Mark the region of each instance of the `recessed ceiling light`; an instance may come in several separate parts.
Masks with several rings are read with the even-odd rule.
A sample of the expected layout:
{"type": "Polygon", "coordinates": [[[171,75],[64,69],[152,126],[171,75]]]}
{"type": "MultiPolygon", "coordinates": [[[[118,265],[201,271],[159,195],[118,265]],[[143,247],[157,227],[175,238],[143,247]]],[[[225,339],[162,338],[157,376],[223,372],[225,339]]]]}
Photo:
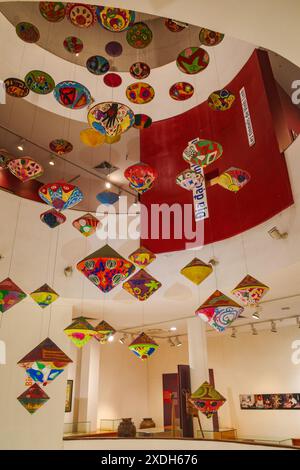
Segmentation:
{"type": "Polygon", "coordinates": [[[17,149],[21,151],[25,150],[24,149],[24,147],[25,139],[21,138],[17,146],[17,149]]]}
{"type": "Polygon", "coordinates": [[[111,188],[111,183],[110,182],[106,182],[105,185],[106,188],[109,189],[111,188]]]}
{"type": "Polygon", "coordinates": [[[113,342],[114,340],[114,335],[110,335],[108,339],[108,342],[113,342]]]}
{"type": "Polygon", "coordinates": [[[175,326],[171,326],[169,330],[172,331],[176,331],[177,329],[177,327],[175,326]]]}

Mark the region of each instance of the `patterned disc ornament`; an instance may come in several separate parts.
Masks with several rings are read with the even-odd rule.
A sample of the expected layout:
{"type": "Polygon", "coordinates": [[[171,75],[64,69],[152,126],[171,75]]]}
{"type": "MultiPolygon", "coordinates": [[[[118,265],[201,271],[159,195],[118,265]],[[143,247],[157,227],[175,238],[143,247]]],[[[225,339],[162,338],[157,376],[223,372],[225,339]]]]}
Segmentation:
{"type": "Polygon", "coordinates": [[[135,266],[110,247],[109,245],[105,245],[105,246],[89,255],[77,264],[77,269],[91,282],[100,290],[105,293],[109,292],[134,272],[135,266]]]}
{"type": "Polygon", "coordinates": [[[269,289],[269,287],[265,285],[253,277],[247,274],[243,280],[232,290],[232,294],[234,295],[247,306],[254,306],[258,304],[269,289]]]}
{"type": "Polygon", "coordinates": [[[5,278],[0,284],[0,311],[1,313],[5,312],[21,301],[27,296],[25,292],[23,292],[21,288],[16,285],[10,278],[5,278]]]}
{"type": "Polygon", "coordinates": [[[145,48],[146,47],[151,43],[153,36],[153,34],[150,28],[143,22],[136,22],[127,32],[126,38],[129,45],[134,48],[141,49],[145,48]]]}
{"type": "Polygon", "coordinates": [[[34,179],[42,175],[44,171],[42,166],[40,164],[29,157],[21,157],[23,158],[18,158],[11,160],[8,164],[8,168],[11,173],[20,180],[24,182],[34,179]]]}
{"type": "Polygon", "coordinates": [[[57,84],[53,91],[55,99],[62,105],[68,108],[75,109],[80,109],[85,107],[90,104],[92,99],[89,90],[83,85],[77,82],[73,81],[64,81],[57,84]]]}
{"type": "Polygon", "coordinates": [[[129,348],[139,359],[143,360],[147,359],[157,350],[158,346],[158,344],[150,337],[143,332],[137,337],[137,338],[133,340],[131,344],[130,343],[129,348]]]}
{"type": "Polygon", "coordinates": [[[129,71],[132,77],[136,79],[141,80],[147,78],[150,74],[150,69],[149,65],[144,62],[134,62],[136,63],[132,64],[129,71]]]}
{"type": "Polygon", "coordinates": [[[176,64],[180,71],[187,74],[196,74],[204,70],[208,66],[209,62],[209,55],[205,50],[200,47],[188,47],[181,52],[177,57],[176,64]]]}
{"type": "Polygon", "coordinates": [[[170,19],[166,19],[165,21],[165,25],[169,31],[174,32],[180,32],[187,28],[189,24],[178,21],[177,21],[170,19]]]}
{"type": "Polygon", "coordinates": [[[197,138],[190,142],[188,146],[183,153],[183,159],[192,165],[193,164],[198,165],[204,168],[205,167],[214,162],[219,158],[220,158],[223,152],[223,148],[219,143],[205,139],[201,139],[197,138]]]}
{"type": "Polygon", "coordinates": [[[69,142],[63,139],[55,139],[49,143],[49,147],[51,151],[58,155],[64,155],[70,153],[73,149],[73,145],[69,142]]]}
{"type": "Polygon", "coordinates": [[[106,321],[102,320],[95,328],[95,329],[97,333],[94,337],[96,340],[100,342],[100,344],[105,344],[107,343],[109,338],[115,334],[116,330],[109,324],[106,321]]]}
{"type": "Polygon", "coordinates": [[[131,166],[127,168],[124,172],[124,177],[130,182],[129,186],[140,194],[142,194],[152,188],[154,182],[158,176],[157,170],[147,164],[143,163],[139,163],[131,166]]]}
{"type": "Polygon", "coordinates": [[[189,190],[193,190],[197,185],[201,184],[204,180],[203,176],[201,173],[197,173],[196,171],[191,168],[190,168],[183,170],[176,178],[176,183],[184,189],[189,190]]]}
{"type": "Polygon", "coordinates": [[[118,87],[122,84],[122,79],[120,75],[115,73],[107,73],[103,78],[104,83],[109,87],[113,88],[118,87]]]}
{"type": "Polygon", "coordinates": [[[38,28],[34,25],[28,22],[21,22],[16,25],[16,32],[19,38],[28,43],[34,43],[38,42],[40,38],[40,34],[38,28]]]}
{"type": "Polygon", "coordinates": [[[74,54],[78,54],[82,51],[83,47],[83,43],[81,39],[75,36],[69,36],[65,38],[63,44],[65,49],[70,53],[74,54]]]}
{"type": "Polygon", "coordinates": [[[226,89],[221,89],[223,90],[218,90],[211,93],[208,99],[208,104],[211,109],[215,111],[225,111],[231,108],[235,100],[235,95],[228,90],[226,89]]]}
{"type": "Polygon", "coordinates": [[[44,95],[52,92],[55,86],[55,83],[52,77],[48,73],[38,70],[31,70],[25,77],[25,82],[28,88],[35,93],[44,95]]]}
{"type": "Polygon", "coordinates": [[[191,396],[189,400],[197,410],[206,415],[207,418],[209,418],[216,414],[218,410],[226,401],[226,400],[212,385],[205,381],[195,392],[191,394],[191,396]]]}
{"type": "Polygon", "coordinates": [[[148,103],[153,100],[155,94],[154,90],[151,85],[148,84],[143,82],[139,82],[131,84],[127,87],[126,91],[126,95],[128,100],[135,104],[144,104],[148,103]]]}
{"type": "Polygon", "coordinates": [[[49,396],[40,388],[38,384],[35,383],[22,393],[17,399],[24,408],[31,414],[35,413],[38,410],[49,400],[49,396]]]}
{"type": "Polygon", "coordinates": [[[83,236],[88,237],[92,235],[96,232],[97,228],[100,223],[100,221],[90,213],[86,213],[86,214],[76,219],[72,222],[73,227],[77,229],[83,236]]]}
{"type": "Polygon", "coordinates": [[[224,34],[210,30],[202,27],[199,33],[199,37],[200,43],[206,46],[214,46],[220,44],[224,37],[224,34]]]}
{"type": "Polygon", "coordinates": [[[192,97],[194,93],[194,87],[190,83],[184,82],[176,82],[176,83],[172,85],[169,91],[169,94],[171,98],[177,101],[184,101],[192,97]]]}
{"type": "Polygon", "coordinates": [[[89,342],[96,334],[94,327],[83,317],[78,317],[68,326],[64,329],[64,333],[66,334],[76,347],[80,348],[89,342]]]}
{"type": "Polygon", "coordinates": [[[217,289],[196,311],[195,314],[208,323],[211,327],[220,332],[222,332],[236,320],[243,311],[245,309],[217,289]]]}
{"type": "Polygon", "coordinates": [[[107,30],[114,32],[121,32],[127,30],[134,24],[135,18],[135,12],[133,11],[119,8],[100,6],[97,9],[97,14],[98,22],[107,30]]]}
{"type": "Polygon", "coordinates": [[[230,167],[218,177],[218,184],[223,187],[223,188],[233,192],[237,192],[245,186],[251,179],[251,175],[247,171],[234,167],[230,167]]]}
{"type": "Polygon", "coordinates": [[[6,92],[8,95],[13,97],[22,98],[26,97],[29,93],[29,89],[24,81],[17,78],[7,78],[4,82],[6,90],[6,92]]]}
{"type": "Polygon", "coordinates": [[[63,214],[54,209],[50,209],[40,215],[40,220],[44,223],[50,228],[55,228],[60,225],[64,223],[66,220],[66,216],[63,214]]]}
{"type": "Polygon", "coordinates": [[[112,42],[107,43],[105,47],[105,50],[108,55],[112,57],[118,57],[122,54],[123,50],[123,48],[121,44],[119,42],[115,41],[110,41],[112,42]]]}
{"type": "Polygon", "coordinates": [[[64,3],[60,2],[40,2],[39,5],[39,9],[41,14],[47,21],[52,22],[59,22],[63,20],[65,16],[66,12],[64,3]]]}
{"type": "Polygon", "coordinates": [[[60,182],[50,183],[43,185],[39,190],[39,195],[42,200],[51,206],[58,211],[60,211],[72,208],[83,200],[83,194],[80,189],[72,184],[61,181],[60,182]]]}
{"type": "Polygon", "coordinates": [[[136,114],[135,116],[135,120],[133,126],[134,127],[137,129],[143,129],[148,128],[150,127],[152,123],[152,118],[145,114],[136,114]]]}
{"type": "Polygon", "coordinates": [[[71,23],[76,26],[82,28],[87,28],[93,25],[97,22],[96,6],[85,4],[81,4],[67,3],[66,14],[71,23]]]}
{"type": "Polygon", "coordinates": [[[132,110],[127,106],[123,104],[115,102],[104,102],[95,105],[89,109],[88,116],[88,121],[90,126],[94,129],[102,134],[105,134],[109,136],[113,136],[118,135],[125,132],[133,126],[134,122],[134,114],[132,110]]]}
{"type": "Polygon", "coordinates": [[[51,304],[59,298],[59,295],[47,284],[45,284],[39,288],[31,293],[30,295],[33,300],[42,308],[45,308],[51,304]]]}
{"type": "Polygon", "coordinates": [[[90,72],[96,75],[103,75],[109,71],[110,65],[108,61],[105,57],[97,55],[95,55],[87,59],[86,66],[89,71],[90,72]]]}

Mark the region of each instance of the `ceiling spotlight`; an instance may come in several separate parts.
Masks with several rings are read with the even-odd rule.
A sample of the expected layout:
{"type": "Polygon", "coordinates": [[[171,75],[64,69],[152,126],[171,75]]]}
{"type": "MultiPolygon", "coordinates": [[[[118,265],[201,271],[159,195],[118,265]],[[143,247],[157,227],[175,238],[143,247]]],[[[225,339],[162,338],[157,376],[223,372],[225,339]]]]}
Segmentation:
{"type": "Polygon", "coordinates": [[[125,344],[125,343],[127,339],[128,335],[126,332],[119,340],[119,341],[121,344],[125,344]]]}
{"type": "Polygon", "coordinates": [[[111,183],[107,181],[106,183],[105,181],[105,187],[108,189],[112,188],[111,187],[111,183]]]}
{"type": "Polygon", "coordinates": [[[108,338],[108,342],[113,342],[114,340],[114,336],[112,333],[108,338]]]}
{"type": "Polygon", "coordinates": [[[234,327],[233,326],[231,336],[232,338],[236,338],[236,328],[234,327]]]}
{"type": "Polygon", "coordinates": [[[171,326],[169,330],[170,331],[176,331],[177,329],[177,327],[175,326],[171,326]]]}
{"type": "Polygon", "coordinates": [[[277,333],[277,329],[275,321],[271,321],[271,332],[276,333],[277,333]]]}
{"type": "Polygon", "coordinates": [[[68,267],[64,268],[64,275],[67,277],[71,277],[73,273],[73,267],[71,266],[66,266],[68,267]]]}
{"type": "Polygon", "coordinates": [[[49,165],[54,166],[55,164],[54,158],[52,155],[49,161],[49,165]]]}
{"type": "Polygon", "coordinates": [[[78,57],[79,55],[79,53],[76,53],[75,56],[78,57]]]}
{"type": "Polygon", "coordinates": [[[180,347],[182,344],[178,336],[176,336],[174,341],[175,345],[175,346],[180,347]]]}
{"type": "Polygon", "coordinates": [[[212,264],[210,265],[215,266],[219,264],[219,261],[217,259],[213,258],[211,258],[208,262],[208,264],[212,264]]]}
{"type": "Polygon", "coordinates": [[[255,319],[259,319],[260,317],[260,313],[256,310],[252,315],[253,318],[255,319]]]}
{"type": "Polygon", "coordinates": [[[252,335],[258,335],[257,329],[255,328],[254,324],[251,324],[252,335]]]}
{"type": "Polygon", "coordinates": [[[173,342],[171,337],[169,337],[168,340],[169,345],[172,347],[176,346],[175,345],[174,342],[173,342]]]}
{"type": "Polygon", "coordinates": [[[17,146],[17,149],[21,151],[25,150],[24,149],[24,147],[25,139],[21,138],[17,146]]]}
{"type": "Polygon", "coordinates": [[[286,239],[288,235],[288,233],[287,232],[281,233],[277,227],[275,226],[269,230],[268,233],[273,239],[286,239]]]}

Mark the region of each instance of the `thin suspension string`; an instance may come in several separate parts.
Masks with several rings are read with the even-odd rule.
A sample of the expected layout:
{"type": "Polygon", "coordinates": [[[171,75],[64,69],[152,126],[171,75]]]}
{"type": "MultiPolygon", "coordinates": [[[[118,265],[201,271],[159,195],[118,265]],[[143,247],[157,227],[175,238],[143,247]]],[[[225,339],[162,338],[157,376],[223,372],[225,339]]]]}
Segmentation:
{"type": "MultiPolygon", "coordinates": [[[[57,262],[58,254],[58,250],[60,235],[60,231],[61,227],[59,226],[58,225],[57,232],[56,243],[54,259],[54,264],[53,269],[52,280],[51,285],[54,290],[55,275],[57,262]]],[[[52,317],[52,309],[53,305],[52,302],[50,306],[49,317],[48,328],[48,332],[47,336],[50,337],[50,332],[52,317]]]]}
{"type": "MultiPolygon", "coordinates": [[[[53,232],[51,229],[49,232],[49,239],[48,243],[49,245],[47,259],[46,267],[45,276],[46,283],[50,285],[50,287],[53,287],[49,284],[51,284],[49,269],[50,265],[50,260],[51,250],[52,244],[53,232]]],[[[42,340],[42,336],[44,325],[44,316],[43,314],[41,315],[40,330],[39,337],[40,341],[42,340]]],[[[50,307],[51,309],[51,304],[50,307]]]]}
{"type": "Polygon", "coordinates": [[[238,193],[234,194],[236,205],[236,209],[238,217],[239,223],[240,236],[242,249],[242,252],[244,260],[246,274],[249,274],[247,259],[246,247],[245,245],[244,232],[242,231],[241,222],[240,223],[241,219],[240,214],[241,214],[240,209],[240,207],[238,199],[238,193]]]}
{"type": "Polygon", "coordinates": [[[213,46],[212,49],[212,54],[213,56],[215,69],[216,73],[217,81],[217,85],[218,89],[222,89],[222,86],[218,69],[217,63],[216,56],[214,48],[216,46],[213,46]]]}

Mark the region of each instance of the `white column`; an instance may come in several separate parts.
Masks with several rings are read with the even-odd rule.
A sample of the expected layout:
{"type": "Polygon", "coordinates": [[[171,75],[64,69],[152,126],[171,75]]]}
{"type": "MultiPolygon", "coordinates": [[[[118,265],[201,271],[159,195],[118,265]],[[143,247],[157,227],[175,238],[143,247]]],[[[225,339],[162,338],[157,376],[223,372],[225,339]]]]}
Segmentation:
{"type": "MultiPolygon", "coordinates": [[[[188,340],[189,360],[191,380],[191,392],[193,393],[205,381],[209,381],[207,349],[206,328],[206,323],[198,317],[188,319],[187,324],[188,340]]],[[[212,418],[208,419],[201,413],[199,413],[203,430],[212,430],[212,418]]],[[[194,418],[194,432],[196,437],[196,432],[199,428],[198,424],[194,418]]]]}
{"type": "Polygon", "coordinates": [[[87,344],[82,347],[81,354],[80,384],[78,402],[79,407],[78,412],[78,422],[90,422],[90,431],[93,432],[97,430],[98,426],[97,418],[98,414],[99,386],[100,351],[100,344],[92,338],[87,344]]]}

